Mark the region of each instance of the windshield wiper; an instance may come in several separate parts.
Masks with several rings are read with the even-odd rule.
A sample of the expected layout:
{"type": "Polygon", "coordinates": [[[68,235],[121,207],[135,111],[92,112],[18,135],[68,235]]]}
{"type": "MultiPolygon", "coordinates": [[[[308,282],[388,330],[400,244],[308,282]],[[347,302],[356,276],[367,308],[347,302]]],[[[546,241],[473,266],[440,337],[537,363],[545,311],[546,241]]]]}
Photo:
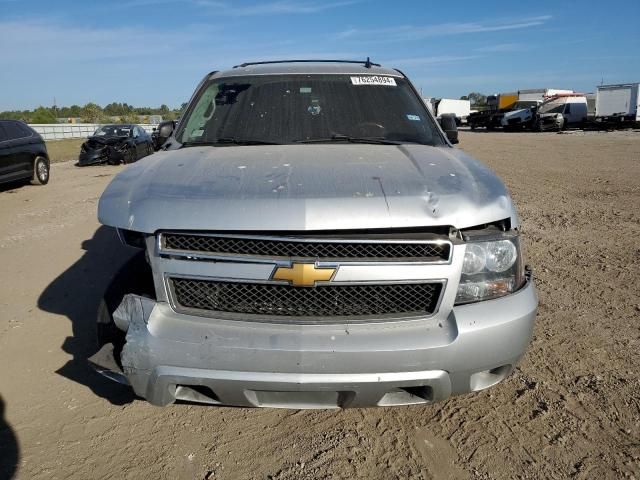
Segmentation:
{"type": "Polygon", "coordinates": [[[216,141],[196,142],[186,142],[182,143],[182,147],[210,146],[233,145],[243,146],[258,145],[280,145],[279,143],[267,141],[257,140],[243,140],[245,139],[240,140],[233,137],[224,137],[214,140],[216,141]]]}
{"type": "Polygon", "coordinates": [[[330,137],[298,140],[293,143],[312,143],[335,142],[363,143],[370,144],[393,145],[399,145],[403,142],[388,140],[382,137],[355,137],[342,134],[334,134],[330,137]]]}

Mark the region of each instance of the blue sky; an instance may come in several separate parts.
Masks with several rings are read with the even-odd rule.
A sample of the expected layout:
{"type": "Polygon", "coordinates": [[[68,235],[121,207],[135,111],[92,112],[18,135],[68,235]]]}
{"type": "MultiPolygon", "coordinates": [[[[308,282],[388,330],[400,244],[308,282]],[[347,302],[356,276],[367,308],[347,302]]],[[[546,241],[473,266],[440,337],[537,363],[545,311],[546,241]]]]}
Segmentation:
{"type": "Polygon", "coordinates": [[[59,105],[122,101],[139,106],[167,104],[176,107],[186,100],[205,73],[250,60],[293,58],[366,58],[403,70],[426,96],[457,98],[471,91],[486,93],[541,87],[564,88],[591,92],[603,79],[605,83],[640,81],[640,0],[594,1],[479,2],[451,1],[266,0],[261,2],[246,0],[0,0],[0,110],[29,108],[52,104],[55,96],[59,105]]]}

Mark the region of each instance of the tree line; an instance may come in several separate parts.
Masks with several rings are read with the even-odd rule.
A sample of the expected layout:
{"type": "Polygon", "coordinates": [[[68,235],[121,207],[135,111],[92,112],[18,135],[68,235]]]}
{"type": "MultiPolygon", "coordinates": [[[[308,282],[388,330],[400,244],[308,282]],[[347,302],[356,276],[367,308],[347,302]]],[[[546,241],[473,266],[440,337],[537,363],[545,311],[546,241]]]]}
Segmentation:
{"type": "MultiPolygon", "coordinates": [[[[83,123],[113,123],[116,116],[122,123],[139,123],[139,116],[160,115],[166,120],[174,120],[180,117],[187,104],[183,103],[180,107],[172,109],[163,104],[156,108],[152,107],[137,107],[124,103],[113,102],[103,107],[95,103],[88,103],[84,106],[74,105],[60,107],[56,106],[48,107],[41,106],[33,110],[17,110],[0,112],[0,119],[6,119],[21,120],[27,123],[42,124],[57,123],[58,118],[66,119],[73,118],[80,118],[83,123]]],[[[472,107],[481,109],[486,107],[486,96],[477,92],[472,92],[467,95],[461,97],[461,99],[470,100],[472,107]]]]}
{"type": "Polygon", "coordinates": [[[0,119],[22,120],[27,123],[40,124],[57,123],[57,119],[75,119],[79,118],[82,123],[108,123],[113,122],[116,116],[122,123],[139,123],[139,116],[160,115],[166,120],[177,119],[186,107],[186,102],[179,108],[172,109],[163,103],[160,107],[137,107],[124,103],[113,102],[103,107],[95,103],[90,102],[83,106],[75,105],[59,107],[55,106],[48,107],[40,106],[32,110],[16,110],[0,112],[0,119]]]}

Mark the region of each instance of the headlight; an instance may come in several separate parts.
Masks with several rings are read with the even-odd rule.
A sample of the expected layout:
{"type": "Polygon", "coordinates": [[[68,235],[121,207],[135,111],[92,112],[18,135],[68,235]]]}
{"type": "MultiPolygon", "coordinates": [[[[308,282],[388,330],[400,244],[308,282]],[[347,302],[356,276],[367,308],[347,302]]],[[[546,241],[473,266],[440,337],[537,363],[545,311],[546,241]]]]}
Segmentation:
{"type": "Polygon", "coordinates": [[[487,241],[478,241],[472,240],[467,243],[462,269],[462,273],[456,297],[455,304],[462,304],[497,298],[514,292],[522,286],[525,280],[523,262],[517,235],[505,234],[503,238],[487,241]]]}

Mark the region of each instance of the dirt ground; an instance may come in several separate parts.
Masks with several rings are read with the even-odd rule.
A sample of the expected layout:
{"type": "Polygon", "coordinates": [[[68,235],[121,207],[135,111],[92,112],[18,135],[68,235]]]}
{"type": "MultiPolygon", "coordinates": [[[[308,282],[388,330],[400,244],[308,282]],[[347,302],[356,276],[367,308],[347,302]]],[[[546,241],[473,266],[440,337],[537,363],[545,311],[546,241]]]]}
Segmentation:
{"type": "Polygon", "coordinates": [[[640,478],[640,214],[640,132],[554,134],[462,132],[459,147],[488,163],[507,183],[519,208],[528,263],[533,266],[541,302],[532,344],[515,373],[503,383],[487,391],[428,406],[336,411],[300,411],[203,407],[183,404],[159,409],[133,397],[127,389],[107,382],[87,368],[96,308],[103,289],[124,258],[112,232],[96,223],[97,197],[120,167],[74,168],[71,162],[54,164],[49,186],[0,187],[0,478],[42,479],[87,478],[165,479],[436,478],[579,478],[640,478]]]}

